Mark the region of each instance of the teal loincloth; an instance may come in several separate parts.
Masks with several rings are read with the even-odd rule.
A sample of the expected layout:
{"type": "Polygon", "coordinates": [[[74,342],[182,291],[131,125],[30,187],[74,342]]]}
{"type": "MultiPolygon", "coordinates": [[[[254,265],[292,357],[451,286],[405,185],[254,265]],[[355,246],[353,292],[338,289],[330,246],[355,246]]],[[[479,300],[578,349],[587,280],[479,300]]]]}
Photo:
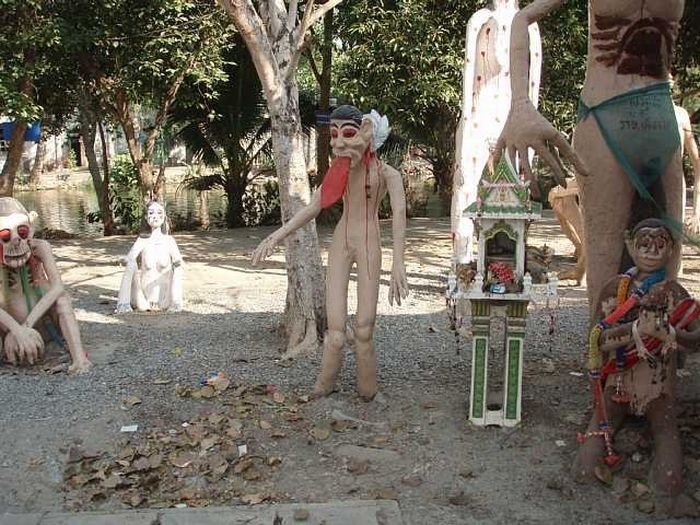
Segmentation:
{"type": "Polygon", "coordinates": [[[665,212],[665,206],[655,202],[649,191],[661,178],[674,155],[678,155],[681,142],[669,83],[664,82],[631,91],[617,96],[590,107],[580,100],[578,108],[578,120],[582,121],[590,115],[594,117],[601,131],[603,138],[639,195],[645,200],[653,202],[659,211],[665,212]]]}

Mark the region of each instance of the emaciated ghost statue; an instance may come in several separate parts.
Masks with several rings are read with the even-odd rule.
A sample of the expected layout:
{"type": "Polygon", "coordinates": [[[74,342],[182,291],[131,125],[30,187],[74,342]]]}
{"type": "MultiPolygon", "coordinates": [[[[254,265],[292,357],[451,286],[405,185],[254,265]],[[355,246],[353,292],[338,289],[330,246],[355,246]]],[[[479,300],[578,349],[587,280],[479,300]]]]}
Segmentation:
{"type": "Polygon", "coordinates": [[[168,232],[165,208],[158,201],[150,201],[146,207],[145,223],[150,230],[150,234],[143,234],[139,236],[127,255],[127,267],[122,279],[115,313],[126,313],[135,309],[139,311],[152,311],[165,310],[176,312],[181,310],[183,303],[182,283],[183,275],[182,258],[175,240],[168,232]]]}
{"type": "MultiPolygon", "coordinates": [[[[669,81],[672,56],[685,4],[684,0],[589,0],[589,41],[586,73],[572,148],[565,137],[538,113],[529,97],[528,25],[539,20],[567,0],[534,0],[515,15],[511,32],[511,76],[513,92],[511,110],[495,152],[506,149],[512,158],[517,154],[527,177],[533,177],[528,160],[528,148],[533,148],[543,161],[550,165],[559,182],[564,182],[558,154],[563,154],[573,162],[581,192],[584,227],[584,244],[589,306],[594,309],[604,283],[630,264],[623,261],[625,230],[647,217],[662,217],[674,228],[680,230],[683,206],[680,141],[669,81]]],[[[668,263],[669,277],[675,278],[679,265],[681,243],[677,242],[668,263]]]]}
{"type": "Polygon", "coordinates": [[[675,242],[669,228],[660,219],[647,219],[636,225],[626,242],[635,266],[605,283],[594,311],[594,325],[589,338],[589,371],[593,387],[595,410],[586,434],[579,437],[582,444],[574,466],[574,475],[580,479],[593,479],[601,474],[598,469],[616,466],[622,458],[614,451],[612,439],[628,414],[646,416],[654,439],[655,453],[651,476],[652,485],[658,497],[676,496],[681,492],[683,463],[680,439],[676,417],[675,390],[678,345],[695,351],[700,343],[700,306],[679,283],[666,277],[666,266],[673,253],[675,242]]]}
{"type": "Polygon", "coordinates": [[[335,158],[320,188],[313,193],[310,204],[301,210],[289,221],[261,242],[252,255],[253,265],[270,255],[276,245],[295,230],[316,217],[322,209],[332,205],[343,197],[343,214],[336,227],[329,250],[326,283],[326,301],[328,330],[325,336],[321,370],[314,389],[314,396],[325,396],[332,392],[344,360],[344,346],[346,338],[347,300],[351,267],[356,264],[358,300],[354,338],[354,348],[357,366],[357,389],[362,399],[371,400],[377,392],[376,361],[373,340],[381,266],[381,244],[378,210],[383,197],[388,191],[393,217],[393,257],[389,293],[390,305],[395,299],[399,305],[408,292],[404,263],[405,227],[405,197],[400,173],[377,158],[376,152],[388,135],[388,121],[374,112],[364,117],[356,107],[345,105],[334,110],[331,115],[331,148],[335,158]]]}
{"type": "Polygon", "coordinates": [[[21,203],[10,197],[0,197],[0,275],[2,286],[2,294],[0,308],[0,328],[3,332],[2,347],[6,359],[13,364],[34,364],[43,358],[46,341],[50,338],[60,345],[66,345],[73,361],[68,371],[79,374],[89,369],[91,364],[82,346],[78,324],[71,303],[71,299],[64,287],[49,242],[33,238],[32,222],[36,214],[29,214],[21,203]]]}
{"type": "MultiPolygon", "coordinates": [[[[456,138],[456,157],[451,210],[451,225],[453,241],[453,264],[471,263],[474,235],[473,220],[462,216],[466,207],[477,200],[477,188],[493,146],[502,132],[510,108],[511,98],[510,69],[510,31],[513,18],[518,9],[518,0],[493,0],[492,6],[478,10],[471,16],[467,25],[463,85],[462,111],[456,138]]],[[[537,25],[533,24],[528,29],[530,34],[529,71],[530,82],[528,89],[530,99],[537,104],[541,63],[541,44],[537,25]]]]}

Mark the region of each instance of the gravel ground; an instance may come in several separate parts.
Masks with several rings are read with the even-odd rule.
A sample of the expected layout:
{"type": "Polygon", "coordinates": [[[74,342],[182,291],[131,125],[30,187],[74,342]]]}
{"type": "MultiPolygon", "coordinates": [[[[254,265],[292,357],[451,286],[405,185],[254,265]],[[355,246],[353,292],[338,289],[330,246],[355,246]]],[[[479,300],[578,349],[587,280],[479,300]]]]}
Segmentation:
{"type": "MultiPolygon", "coordinates": [[[[350,353],[340,381],[340,391],[325,399],[303,404],[296,424],[269,417],[273,425],[284,425],[284,437],[277,436],[253,414],[245,439],[251,453],[278,455],[282,464],[264,471],[261,479],[245,481],[229,499],[217,495],[216,503],[238,504],[243,493],[272,493],[271,500],[317,502],[378,497],[398,500],[407,524],[514,523],[632,523],[646,520],[644,496],[633,495],[620,480],[611,487],[576,485],[567,474],[576,448],[575,435],[588,418],[589,400],[586,378],[570,374],[583,372],[584,334],[587,322],[585,287],[562,287],[553,335],[548,333],[550,311],[542,304],[530,308],[525,357],[523,423],[514,429],[476,428],[466,421],[470,361],[468,339],[449,331],[443,291],[450,250],[448,219],[410,219],[406,259],[411,296],[401,308],[387,304],[390,263],[390,223],[385,223],[385,253],[376,341],[381,393],[373,403],[362,403],[354,391],[354,362],[350,353]],[[324,433],[317,430],[338,420],[338,413],[364,421],[324,433]]],[[[284,342],[277,329],[283,307],[286,278],[283,255],[279,252],[261,269],[250,268],[249,253],[271,228],[176,235],[186,263],[185,313],[112,315],[122,271],[119,261],[134,240],[129,237],[52,242],[66,283],[70,287],[85,346],[96,367],[88,374],[75,377],[53,371],[68,358],[55,349],[43,367],[18,370],[3,364],[0,370],[0,511],[25,512],[64,509],[119,509],[130,505],[115,497],[88,500],[63,483],[68,450],[78,445],[112,454],[126,443],[120,426],[137,423],[140,431],[128,438],[133,444],[207,414],[230,410],[231,394],[206,400],[181,396],[183,387],[197,388],[202,377],[221,370],[237,385],[275,385],[276,390],[298,399],[311,390],[320,362],[320,352],[289,362],[279,359],[284,342]],[[141,402],[130,407],[128,396],[137,396],[141,402]]],[[[641,452],[641,461],[617,477],[631,483],[644,482],[650,454],[646,427],[638,422],[621,437],[622,446],[641,452]]],[[[696,419],[689,418],[684,433],[687,462],[687,493],[700,493],[700,438],[696,419]]],[[[534,226],[531,242],[553,246],[561,265],[571,264],[571,247],[550,218],[534,226]]],[[[700,413],[700,381],[697,376],[698,360],[692,355],[685,367],[693,374],[680,381],[681,408],[690,415],[700,413]]],[[[700,289],[700,258],[688,251],[682,283],[696,294],[700,289]]],[[[207,504],[206,487],[199,486],[201,498],[189,504],[207,504]]],[[[322,245],[327,245],[331,230],[321,229],[322,245]]],[[[158,500],[146,498],[140,506],[158,506],[158,500]]]]}

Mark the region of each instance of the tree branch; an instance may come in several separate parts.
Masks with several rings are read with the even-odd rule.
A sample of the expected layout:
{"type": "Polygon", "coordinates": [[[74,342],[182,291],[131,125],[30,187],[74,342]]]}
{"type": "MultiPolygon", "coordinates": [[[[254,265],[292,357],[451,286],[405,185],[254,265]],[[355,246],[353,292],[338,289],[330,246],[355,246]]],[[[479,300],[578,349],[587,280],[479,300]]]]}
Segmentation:
{"type": "Polygon", "coordinates": [[[291,32],[294,28],[296,23],[298,6],[298,0],[290,0],[288,11],[287,22],[287,29],[291,32]]]}
{"type": "Polygon", "coordinates": [[[301,22],[294,31],[294,38],[292,48],[292,54],[290,58],[290,65],[286,73],[285,80],[295,73],[299,59],[304,47],[305,40],[305,36],[309,29],[328,12],[344,0],[331,0],[314,10],[314,0],[309,0],[305,8],[304,15],[301,22]]]}
{"type": "MultiPolygon", "coordinates": [[[[319,20],[328,12],[341,3],[344,0],[329,0],[327,3],[319,7],[312,12],[314,13],[310,13],[307,20],[306,11],[304,17],[306,20],[306,24],[304,25],[302,20],[301,31],[302,29],[302,39],[307,30],[319,20]]],[[[313,4],[310,1],[309,4],[313,4]]]]}
{"type": "Polygon", "coordinates": [[[280,78],[279,67],[275,58],[270,41],[266,32],[264,24],[250,0],[217,0],[228,14],[247,46],[261,82],[268,104],[272,103],[280,78]]]}
{"type": "Polygon", "coordinates": [[[309,62],[310,67],[313,74],[317,83],[321,84],[322,79],[321,77],[321,73],[318,69],[315,59],[311,50],[307,50],[305,54],[309,62]]]}

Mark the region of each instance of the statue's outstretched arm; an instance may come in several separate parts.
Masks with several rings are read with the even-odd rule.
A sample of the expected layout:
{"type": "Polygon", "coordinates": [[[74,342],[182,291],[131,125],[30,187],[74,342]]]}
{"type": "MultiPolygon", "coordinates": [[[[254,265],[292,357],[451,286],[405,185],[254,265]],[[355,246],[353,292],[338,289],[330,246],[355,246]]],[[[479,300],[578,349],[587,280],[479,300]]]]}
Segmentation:
{"type": "Polygon", "coordinates": [[[321,210],[321,192],[320,187],[313,193],[310,203],[299,211],[288,221],[280,228],[263,240],[253,252],[251,258],[253,266],[270,256],[276,246],[289,235],[310,221],[317,217],[321,210]]]}
{"type": "Polygon", "coordinates": [[[183,275],[184,271],[182,257],[176,242],[174,238],[171,237],[171,245],[170,249],[171,253],[171,259],[173,267],[173,275],[171,289],[171,303],[170,310],[175,311],[181,311],[183,304],[183,275]]]}
{"type": "Polygon", "coordinates": [[[30,244],[33,256],[37,258],[42,264],[46,273],[50,288],[41,298],[29,313],[24,323],[25,326],[32,327],[40,320],[55,303],[65,290],[50,246],[47,242],[39,239],[31,239],[30,244]]]}
{"type": "Polygon", "coordinates": [[[383,165],[383,174],[389,195],[392,212],[392,236],[393,244],[392,267],[389,294],[389,303],[393,305],[394,299],[397,305],[401,305],[401,301],[407,297],[409,292],[406,275],[404,259],[406,223],[406,207],[405,194],[401,174],[395,169],[387,165],[383,165]]]}
{"type": "Polygon", "coordinates": [[[563,4],[567,0],[536,0],[514,15],[511,32],[511,76],[512,98],[510,112],[502,133],[497,143],[495,154],[497,163],[504,147],[515,166],[517,153],[526,178],[534,180],[527,153],[529,148],[533,148],[536,152],[552,169],[557,182],[565,188],[566,184],[559,155],[562,154],[572,162],[579,173],[584,176],[586,172],[584,165],[569,143],[566,137],[538,112],[530,98],[529,64],[530,48],[528,26],[536,22],[551,11],[563,4]]]}
{"type": "Polygon", "coordinates": [[[137,259],[146,244],[146,240],[140,237],[135,242],[127,255],[127,262],[120,286],[117,303],[116,313],[125,313],[131,311],[131,297],[132,281],[137,270],[137,259]]]}

